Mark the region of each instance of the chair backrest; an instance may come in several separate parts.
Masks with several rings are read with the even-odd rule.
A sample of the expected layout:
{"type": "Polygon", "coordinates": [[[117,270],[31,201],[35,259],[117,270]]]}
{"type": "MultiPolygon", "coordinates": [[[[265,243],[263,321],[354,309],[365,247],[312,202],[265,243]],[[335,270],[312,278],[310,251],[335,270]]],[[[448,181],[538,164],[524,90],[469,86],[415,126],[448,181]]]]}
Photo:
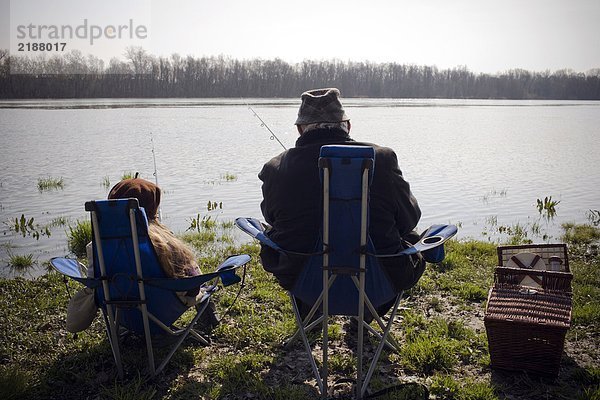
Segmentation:
{"type": "MultiPolygon", "coordinates": [[[[99,305],[106,310],[107,303],[117,305],[119,309],[119,323],[130,330],[140,334],[144,332],[141,312],[137,306],[145,301],[148,311],[168,327],[179,318],[187,308],[179,299],[175,292],[144,284],[144,278],[166,278],[148,235],[148,223],[144,209],[139,206],[137,199],[117,199],[87,202],[85,206],[87,211],[91,211],[93,238],[93,253],[94,277],[104,279],[108,286],[100,286],[96,292],[96,298],[99,305]],[[108,287],[108,296],[104,291],[108,287]],[[136,249],[140,251],[136,257],[136,249]]],[[[150,333],[162,332],[158,326],[150,321],[150,333]]]]}
{"type": "Polygon", "coordinates": [[[327,269],[330,275],[338,274],[329,291],[329,315],[358,315],[359,291],[351,277],[359,274],[361,267],[361,256],[364,256],[365,268],[365,291],[375,308],[393,300],[397,295],[375,256],[368,254],[375,254],[374,246],[368,235],[369,210],[368,203],[368,190],[374,173],[375,163],[375,152],[372,147],[362,146],[323,146],[320,153],[319,166],[322,172],[323,184],[323,225],[316,251],[323,250],[322,254],[310,256],[291,293],[307,304],[314,304],[318,299],[323,289],[323,268],[327,269]]]}

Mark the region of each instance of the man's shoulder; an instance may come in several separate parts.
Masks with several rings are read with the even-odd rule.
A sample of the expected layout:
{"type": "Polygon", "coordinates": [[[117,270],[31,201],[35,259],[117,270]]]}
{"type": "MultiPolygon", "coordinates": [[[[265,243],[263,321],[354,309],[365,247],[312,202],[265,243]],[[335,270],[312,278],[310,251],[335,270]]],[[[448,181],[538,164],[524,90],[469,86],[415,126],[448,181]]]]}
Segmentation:
{"type": "Polygon", "coordinates": [[[259,174],[259,178],[263,179],[262,178],[266,176],[271,176],[279,170],[282,164],[288,155],[288,153],[293,149],[289,149],[275,156],[265,163],[262,168],[259,174]]]}
{"type": "Polygon", "coordinates": [[[264,164],[259,174],[259,178],[264,176],[269,173],[269,172],[278,168],[281,162],[282,153],[272,158],[264,164]]]}

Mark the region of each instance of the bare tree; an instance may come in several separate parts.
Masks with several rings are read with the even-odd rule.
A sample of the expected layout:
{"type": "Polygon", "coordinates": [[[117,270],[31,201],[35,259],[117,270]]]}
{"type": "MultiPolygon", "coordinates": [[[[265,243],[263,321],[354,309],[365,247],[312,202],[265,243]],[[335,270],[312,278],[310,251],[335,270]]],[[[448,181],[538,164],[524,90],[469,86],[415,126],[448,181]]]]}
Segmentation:
{"type": "Polygon", "coordinates": [[[125,60],[114,58],[106,64],[99,58],[76,51],[54,56],[18,57],[10,56],[7,50],[0,50],[0,98],[55,97],[295,97],[308,88],[323,86],[338,86],[346,97],[441,98],[575,99],[600,99],[600,69],[593,69],[584,74],[568,70],[536,72],[516,69],[494,75],[473,73],[464,66],[441,70],[433,66],[330,60],[306,60],[293,65],[281,59],[265,60],[261,59],[239,60],[224,56],[208,57],[181,56],[173,53],[170,57],[154,57],[140,47],[128,47],[125,53],[125,60]]]}

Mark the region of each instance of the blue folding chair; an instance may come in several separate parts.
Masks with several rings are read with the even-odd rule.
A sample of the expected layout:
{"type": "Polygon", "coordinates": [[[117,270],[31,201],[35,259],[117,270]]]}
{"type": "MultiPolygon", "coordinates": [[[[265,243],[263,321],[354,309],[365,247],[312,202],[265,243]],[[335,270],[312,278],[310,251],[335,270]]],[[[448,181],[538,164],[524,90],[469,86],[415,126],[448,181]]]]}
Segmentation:
{"type": "Polygon", "coordinates": [[[95,301],[102,311],[105,320],[107,333],[117,367],[119,377],[123,377],[122,357],[119,345],[120,335],[125,332],[145,337],[149,371],[152,376],[161,372],[186,337],[190,336],[204,344],[208,344],[208,340],[193,329],[195,324],[208,307],[210,297],[217,289],[218,278],[225,287],[240,282],[241,278],[236,275],[236,269],[245,265],[251,258],[247,255],[231,256],[217,268],[216,272],[185,278],[168,278],[163,271],[148,235],[148,223],[144,209],[139,206],[137,198],[128,199],[106,200],[87,202],[84,207],[91,215],[93,238],[93,277],[88,277],[77,260],[66,258],[53,258],[50,263],[59,272],[95,290],[95,301]],[[177,328],[174,324],[188,308],[177,296],[177,292],[186,292],[200,289],[201,296],[196,307],[197,313],[185,328],[177,328]],[[175,337],[175,343],[157,368],[155,363],[152,338],[160,334],[175,337]]]}
{"type": "MultiPolygon", "coordinates": [[[[334,315],[352,316],[358,321],[356,398],[364,397],[379,358],[386,344],[398,351],[398,344],[389,333],[403,294],[397,292],[378,262],[379,257],[409,256],[420,252],[428,262],[441,262],[444,257],[443,243],[457,233],[455,225],[434,225],[425,232],[418,243],[400,252],[393,254],[378,255],[368,234],[369,214],[369,189],[375,166],[375,152],[373,147],[332,145],[321,147],[319,166],[322,172],[323,192],[323,226],[315,253],[307,253],[308,260],[290,293],[298,330],[289,342],[300,336],[307,352],[321,395],[326,398],[328,391],[328,334],[329,316],[334,315]],[[363,352],[364,336],[362,326],[378,337],[379,343],[366,374],[363,374],[363,352]],[[322,325],[322,365],[320,373],[307,337],[307,332],[320,324],[322,325]],[[394,302],[389,320],[386,324],[377,314],[376,308],[394,302]],[[296,299],[313,306],[308,314],[302,319],[296,299]],[[381,333],[365,322],[365,306],[381,329],[381,333]],[[319,310],[323,315],[313,319],[319,310]]],[[[300,254],[282,249],[267,236],[260,221],[250,218],[238,218],[235,225],[264,244],[282,253],[300,254]]]]}

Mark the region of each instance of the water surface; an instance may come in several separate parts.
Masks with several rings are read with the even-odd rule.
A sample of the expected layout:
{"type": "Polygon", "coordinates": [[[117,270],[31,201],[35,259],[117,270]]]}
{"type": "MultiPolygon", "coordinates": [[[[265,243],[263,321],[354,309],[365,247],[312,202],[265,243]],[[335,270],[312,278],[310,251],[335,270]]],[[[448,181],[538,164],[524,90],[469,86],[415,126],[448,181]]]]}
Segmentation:
{"type": "MultiPolygon", "coordinates": [[[[250,103],[287,147],[293,146],[297,136],[294,125],[299,101],[287,99],[100,99],[96,100],[36,100],[0,102],[0,246],[0,262],[4,266],[10,254],[34,253],[40,262],[52,256],[67,254],[64,226],[53,227],[51,238],[22,238],[9,229],[10,221],[22,214],[43,226],[62,216],[72,222],[87,217],[83,207],[84,201],[105,198],[109,189],[102,183],[108,178],[112,187],[125,172],[139,172],[142,177],[155,180],[150,135],[154,140],[159,185],[165,190],[162,207],[163,221],[178,233],[188,228],[193,215],[210,215],[224,221],[239,216],[261,217],[259,206],[261,191],[257,174],[264,162],[283,150],[249,110],[246,103],[250,103]],[[37,180],[48,177],[63,177],[63,190],[38,191],[37,180]],[[208,212],[206,206],[209,201],[223,202],[223,209],[208,212]]],[[[600,208],[600,102],[538,101],[346,99],[345,104],[352,121],[352,136],[357,140],[374,142],[395,149],[403,172],[422,208],[421,230],[432,223],[456,223],[460,225],[460,237],[500,240],[494,226],[535,225],[557,240],[562,222],[585,222],[587,210],[600,208]],[[546,196],[560,201],[554,221],[539,220],[535,200],[546,196]]]]}

